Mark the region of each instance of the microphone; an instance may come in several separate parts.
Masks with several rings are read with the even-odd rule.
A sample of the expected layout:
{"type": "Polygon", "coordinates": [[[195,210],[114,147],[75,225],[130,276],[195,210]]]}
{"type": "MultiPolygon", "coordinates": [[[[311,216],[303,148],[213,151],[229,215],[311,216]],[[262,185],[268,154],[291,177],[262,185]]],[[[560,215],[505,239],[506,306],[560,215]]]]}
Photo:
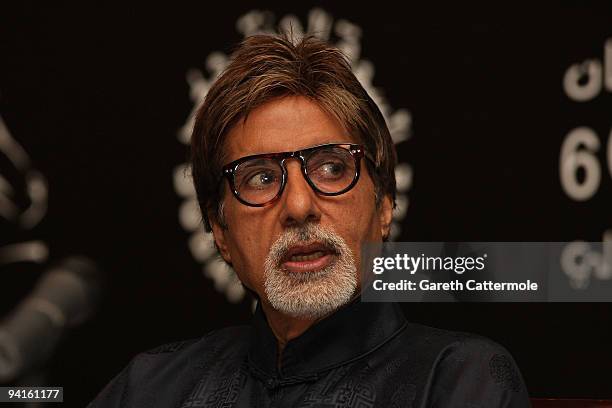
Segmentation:
{"type": "Polygon", "coordinates": [[[0,325],[0,383],[12,381],[33,367],[45,362],[51,355],[65,329],[82,323],[93,314],[100,298],[102,288],[100,271],[92,261],[84,257],[69,257],[47,271],[41,277],[32,291],[0,325]]]}

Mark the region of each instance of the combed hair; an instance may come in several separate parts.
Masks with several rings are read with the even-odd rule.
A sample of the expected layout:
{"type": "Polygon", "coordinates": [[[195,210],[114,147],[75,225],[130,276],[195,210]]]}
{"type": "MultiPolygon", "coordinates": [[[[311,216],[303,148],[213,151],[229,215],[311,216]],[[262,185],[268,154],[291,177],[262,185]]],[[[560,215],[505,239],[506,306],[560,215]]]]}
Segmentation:
{"type": "Polygon", "coordinates": [[[375,166],[366,161],[370,175],[376,187],[377,206],[384,195],[389,195],[395,204],[396,188],[394,170],[396,159],[396,152],[383,115],[352,72],[349,61],[340,50],[312,36],[307,36],[296,41],[285,35],[254,35],[245,39],[231,55],[231,61],[212,86],[196,115],[191,141],[191,171],[206,230],[211,231],[210,216],[223,227],[221,173],[225,158],[224,141],[229,130],[241,120],[245,120],[251,111],[275,99],[286,96],[302,96],[308,98],[337,120],[374,158],[375,166]]]}

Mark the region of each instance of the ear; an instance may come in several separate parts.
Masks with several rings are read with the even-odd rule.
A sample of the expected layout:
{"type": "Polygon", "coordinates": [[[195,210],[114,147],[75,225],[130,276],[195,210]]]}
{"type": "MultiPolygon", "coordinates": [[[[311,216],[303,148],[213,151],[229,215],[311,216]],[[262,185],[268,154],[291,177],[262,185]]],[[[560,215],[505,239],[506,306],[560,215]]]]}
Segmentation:
{"type": "Polygon", "coordinates": [[[381,230],[381,236],[383,237],[383,241],[389,237],[390,231],[393,215],[393,206],[391,197],[389,195],[385,195],[382,200],[378,209],[379,213],[379,219],[381,230]]]}
{"type": "Polygon", "coordinates": [[[230,265],[232,265],[231,256],[228,250],[227,239],[226,237],[227,229],[220,225],[215,215],[209,211],[208,216],[209,220],[212,230],[215,245],[223,259],[230,265]]]}

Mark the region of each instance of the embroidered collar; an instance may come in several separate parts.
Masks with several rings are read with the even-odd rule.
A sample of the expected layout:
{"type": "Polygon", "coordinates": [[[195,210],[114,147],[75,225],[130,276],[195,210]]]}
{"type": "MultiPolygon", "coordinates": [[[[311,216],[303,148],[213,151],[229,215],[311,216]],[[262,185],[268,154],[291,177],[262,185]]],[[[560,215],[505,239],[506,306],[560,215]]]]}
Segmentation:
{"type": "Polygon", "coordinates": [[[262,308],[258,305],[252,321],[253,330],[248,359],[248,364],[255,375],[266,382],[266,386],[274,386],[278,384],[293,383],[317,379],[321,374],[331,369],[354,361],[377,349],[405,328],[407,324],[406,320],[399,306],[393,303],[377,303],[363,302],[359,297],[326,318],[316,323],[301,335],[287,343],[281,357],[280,369],[277,363],[277,341],[268,324],[262,308]]]}

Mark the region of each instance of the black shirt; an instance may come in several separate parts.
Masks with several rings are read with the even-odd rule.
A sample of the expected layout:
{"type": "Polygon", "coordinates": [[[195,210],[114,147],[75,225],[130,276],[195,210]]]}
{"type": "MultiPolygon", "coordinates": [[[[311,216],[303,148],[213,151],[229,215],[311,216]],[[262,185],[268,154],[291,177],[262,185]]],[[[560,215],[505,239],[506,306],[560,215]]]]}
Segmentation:
{"type": "Polygon", "coordinates": [[[470,334],[446,331],[407,322],[398,305],[389,303],[367,303],[357,300],[314,325],[300,336],[288,342],[278,365],[276,340],[259,306],[250,326],[232,327],[213,332],[198,340],[171,344],[138,355],[100,394],[88,407],[176,407],[398,407],[530,407],[528,395],[520,374],[511,356],[504,348],[488,339],[470,334]]]}

